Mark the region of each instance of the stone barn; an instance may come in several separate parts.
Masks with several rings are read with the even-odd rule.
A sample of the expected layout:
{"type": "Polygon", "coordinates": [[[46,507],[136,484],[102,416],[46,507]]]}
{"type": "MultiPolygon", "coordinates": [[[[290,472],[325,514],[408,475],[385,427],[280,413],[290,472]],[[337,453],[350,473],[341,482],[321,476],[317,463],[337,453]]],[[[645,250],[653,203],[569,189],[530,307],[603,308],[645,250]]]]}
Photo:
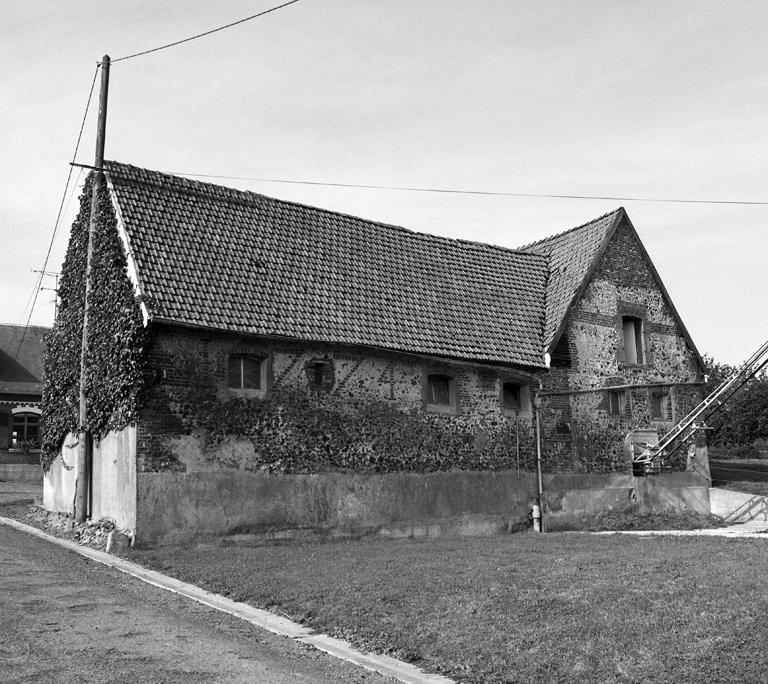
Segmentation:
{"type": "MultiPolygon", "coordinates": [[[[109,517],[141,543],[180,543],[211,535],[248,534],[270,538],[373,533],[396,535],[498,533],[528,526],[532,503],[541,500],[549,530],[583,526],[605,511],[709,510],[706,448],[693,447],[652,478],[633,470],[627,435],[636,430],[646,439],[669,428],[701,399],[703,362],[623,207],[569,231],[517,249],[438,237],[334,212],[107,161],[106,188],[99,202],[88,362],[89,428],[95,439],[91,471],[91,517],[109,517]]],[[[71,401],[78,389],[78,368],[90,184],[86,186],[62,274],[60,313],[51,337],[44,421],[45,506],[71,512],[77,471],[73,466],[77,417],[71,401]]]]}

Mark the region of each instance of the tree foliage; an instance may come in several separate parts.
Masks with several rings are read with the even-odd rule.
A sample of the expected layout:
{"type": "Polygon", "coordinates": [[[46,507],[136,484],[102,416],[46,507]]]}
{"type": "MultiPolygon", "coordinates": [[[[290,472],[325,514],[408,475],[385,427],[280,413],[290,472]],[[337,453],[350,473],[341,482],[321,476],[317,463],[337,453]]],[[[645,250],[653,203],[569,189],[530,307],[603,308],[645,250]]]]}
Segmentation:
{"type": "MultiPolygon", "coordinates": [[[[763,370],[741,388],[716,412],[707,421],[709,426],[714,428],[710,438],[711,444],[749,447],[768,439],[768,374],[763,370]]],[[[719,363],[709,356],[705,356],[708,378],[705,390],[708,395],[717,389],[723,382],[736,373],[737,368],[723,363],[719,363]]]]}

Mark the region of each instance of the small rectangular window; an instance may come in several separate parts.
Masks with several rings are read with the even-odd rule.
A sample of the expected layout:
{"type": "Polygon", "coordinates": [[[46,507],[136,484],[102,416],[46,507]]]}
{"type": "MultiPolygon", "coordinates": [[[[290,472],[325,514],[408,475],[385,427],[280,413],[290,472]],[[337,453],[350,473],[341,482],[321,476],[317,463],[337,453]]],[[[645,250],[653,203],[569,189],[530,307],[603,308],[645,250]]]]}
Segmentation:
{"type": "Polygon", "coordinates": [[[228,373],[228,387],[238,389],[261,389],[261,359],[242,354],[233,354],[229,356],[228,373]]]}
{"type": "Polygon", "coordinates": [[[623,390],[612,390],[608,392],[608,411],[610,415],[626,415],[630,413],[629,396],[627,392],[623,390]]]}
{"type": "Polygon", "coordinates": [[[669,390],[665,389],[655,389],[650,392],[650,415],[651,419],[672,421],[673,417],[672,404],[669,390]]]}
{"type": "Polygon", "coordinates": [[[450,388],[451,378],[446,375],[436,375],[428,375],[428,403],[438,405],[450,405],[450,388]]]}
{"type": "Polygon", "coordinates": [[[317,392],[331,392],[335,382],[334,364],[332,360],[327,358],[316,358],[308,360],[305,364],[305,372],[308,385],[311,390],[317,392]]]}
{"type": "Polygon", "coordinates": [[[521,386],[512,382],[504,382],[502,388],[502,403],[504,408],[507,409],[519,411],[522,407],[521,398],[521,386]]]}
{"type": "Polygon", "coordinates": [[[644,359],[643,339],[642,330],[642,320],[636,317],[624,316],[622,319],[622,328],[624,351],[624,362],[628,364],[644,364],[644,359]]]}

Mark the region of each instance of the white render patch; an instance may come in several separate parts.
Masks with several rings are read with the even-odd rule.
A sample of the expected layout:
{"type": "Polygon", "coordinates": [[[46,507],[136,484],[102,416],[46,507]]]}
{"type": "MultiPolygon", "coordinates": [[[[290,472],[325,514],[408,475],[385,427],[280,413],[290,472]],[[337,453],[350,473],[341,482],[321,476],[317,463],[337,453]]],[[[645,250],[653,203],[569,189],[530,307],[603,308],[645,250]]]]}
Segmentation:
{"type": "MultiPolygon", "coordinates": [[[[123,245],[127,266],[127,275],[133,286],[135,295],[141,297],[143,294],[138,274],[138,270],[131,250],[128,236],[123,219],[120,207],[111,181],[108,174],[104,174],[110,198],[116,218],[118,234],[123,245]]],[[[147,326],[150,318],[149,311],[145,303],[141,300],[140,307],[142,315],[143,327],[147,326]]]]}
{"type": "Polygon", "coordinates": [[[311,646],[330,655],[407,684],[456,684],[450,679],[439,675],[429,674],[412,665],[388,656],[359,652],[349,642],[322,634],[316,634],[310,629],[281,616],[207,591],[196,586],[167,576],[116,556],[49,535],[36,528],[9,518],[0,517],[0,523],[35,536],[130,575],[146,583],[184,596],[212,608],[239,618],[275,634],[291,638],[311,646]]]}

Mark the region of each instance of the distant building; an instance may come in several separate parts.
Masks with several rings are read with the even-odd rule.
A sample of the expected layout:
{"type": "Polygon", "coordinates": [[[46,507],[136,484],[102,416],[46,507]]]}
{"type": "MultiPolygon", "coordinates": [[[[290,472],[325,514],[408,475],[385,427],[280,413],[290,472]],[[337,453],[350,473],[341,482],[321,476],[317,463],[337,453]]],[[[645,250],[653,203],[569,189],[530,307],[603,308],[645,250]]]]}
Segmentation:
{"type": "Polygon", "coordinates": [[[49,332],[49,328],[38,326],[0,325],[0,479],[40,479],[39,461],[41,400],[42,392],[43,359],[45,348],[44,336],[49,332]]]}

